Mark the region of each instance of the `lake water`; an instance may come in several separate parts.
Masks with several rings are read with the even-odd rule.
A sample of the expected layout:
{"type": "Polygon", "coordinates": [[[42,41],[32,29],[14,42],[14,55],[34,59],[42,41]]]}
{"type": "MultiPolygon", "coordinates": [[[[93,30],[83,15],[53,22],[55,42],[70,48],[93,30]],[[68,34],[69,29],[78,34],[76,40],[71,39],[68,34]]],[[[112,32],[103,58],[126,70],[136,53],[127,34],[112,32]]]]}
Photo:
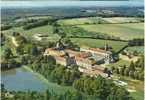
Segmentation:
{"type": "Polygon", "coordinates": [[[19,90],[23,91],[27,91],[29,90],[34,91],[32,90],[37,91],[46,91],[44,90],[49,89],[51,91],[58,93],[62,93],[68,90],[72,90],[72,88],[71,87],[61,86],[54,83],[52,83],[48,81],[44,78],[38,74],[32,72],[28,70],[24,67],[20,67],[22,68],[18,68],[6,71],[1,72],[1,81],[5,86],[6,89],[11,90],[19,91],[19,90]]]}

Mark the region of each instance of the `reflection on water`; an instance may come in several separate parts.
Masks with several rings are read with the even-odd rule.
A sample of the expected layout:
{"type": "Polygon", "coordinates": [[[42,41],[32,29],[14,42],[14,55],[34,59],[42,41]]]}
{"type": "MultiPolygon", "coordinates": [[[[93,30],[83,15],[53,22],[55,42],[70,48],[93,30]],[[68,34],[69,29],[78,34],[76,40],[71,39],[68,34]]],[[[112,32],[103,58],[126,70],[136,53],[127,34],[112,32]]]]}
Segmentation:
{"type": "Polygon", "coordinates": [[[8,90],[34,90],[41,91],[45,89],[47,89],[47,84],[46,84],[40,80],[32,73],[23,68],[16,68],[18,69],[13,69],[6,71],[1,72],[1,80],[2,82],[8,90]]]}
{"type": "Polygon", "coordinates": [[[45,91],[47,89],[56,93],[61,94],[69,90],[72,91],[74,91],[74,88],[66,86],[61,86],[51,82],[47,81],[46,81],[39,76],[33,73],[22,67],[20,68],[12,69],[10,70],[1,72],[1,78],[2,82],[5,86],[5,88],[9,90],[22,91],[27,91],[29,90],[34,91],[32,90],[37,91],[45,91]]]}
{"type": "Polygon", "coordinates": [[[1,73],[2,76],[5,77],[11,75],[16,75],[16,70],[14,68],[13,70],[3,71],[1,73]]]}

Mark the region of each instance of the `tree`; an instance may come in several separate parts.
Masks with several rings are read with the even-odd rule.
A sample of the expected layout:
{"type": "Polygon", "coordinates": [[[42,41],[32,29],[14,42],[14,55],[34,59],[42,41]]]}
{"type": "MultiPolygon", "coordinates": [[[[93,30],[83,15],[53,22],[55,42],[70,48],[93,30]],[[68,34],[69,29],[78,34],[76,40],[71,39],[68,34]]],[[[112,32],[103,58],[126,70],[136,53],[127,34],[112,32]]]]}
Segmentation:
{"type": "Polygon", "coordinates": [[[139,79],[143,81],[144,79],[144,71],[143,71],[139,73],[139,79]]]}
{"type": "Polygon", "coordinates": [[[135,78],[134,75],[134,71],[130,71],[129,74],[129,75],[131,78],[135,78]]]}
{"type": "Polygon", "coordinates": [[[133,61],[132,60],[129,66],[129,71],[135,71],[135,66],[133,61]]]}
{"type": "Polygon", "coordinates": [[[129,69],[127,67],[124,71],[124,74],[125,76],[129,76],[129,69]]]}
{"type": "Polygon", "coordinates": [[[119,68],[116,68],[115,71],[115,73],[120,74],[119,72],[119,68]]]}
{"type": "Polygon", "coordinates": [[[5,89],[4,84],[1,84],[1,100],[5,100],[5,94],[6,90],[5,89]]]}
{"type": "Polygon", "coordinates": [[[20,46],[16,47],[16,53],[20,55],[24,54],[24,48],[21,44],[20,46]]]}
{"type": "Polygon", "coordinates": [[[133,53],[134,56],[138,56],[138,52],[135,50],[133,53]]]}
{"type": "Polygon", "coordinates": [[[124,76],[124,73],[125,69],[124,68],[120,68],[120,74],[124,76]]]}
{"type": "Polygon", "coordinates": [[[49,65],[56,65],[56,60],[53,56],[49,55],[48,57],[47,55],[47,63],[49,63],[49,65]]]}
{"type": "Polygon", "coordinates": [[[109,72],[108,71],[108,68],[105,67],[104,72],[105,73],[109,72]]]}
{"type": "Polygon", "coordinates": [[[10,48],[5,48],[4,53],[4,55],[3,55],[5,59],[10,59],[11,56],[12,58],[13,54],[10,48]]]}
{"type": "Polygon", "coordinates": [[[38,55],[39,52],[38,49],[36,45],[33,45],[31,49],[31,54],[34,56],[38,55]]]}
{"type": "Polygon", "coordinates": [[[124,88],[115,86],[114,88],[113,86],[111,93],[110,93],[108,97],[107,95],[107,100],[132,100],[134,99],[129,96],[129,92],[127,92],[124,88]]]}
{"type": "Polygon", "coordinates": [[[49,90],[46,90],[45,95],[45,100],[50,100],[51,96],[51,92],[50,94],[49,90]]]}
{"type": "Polygon", "coordinates": [[[134,73],[134,77],[135,79],[139,79],[139,74],[136,70],[134,73]]]}

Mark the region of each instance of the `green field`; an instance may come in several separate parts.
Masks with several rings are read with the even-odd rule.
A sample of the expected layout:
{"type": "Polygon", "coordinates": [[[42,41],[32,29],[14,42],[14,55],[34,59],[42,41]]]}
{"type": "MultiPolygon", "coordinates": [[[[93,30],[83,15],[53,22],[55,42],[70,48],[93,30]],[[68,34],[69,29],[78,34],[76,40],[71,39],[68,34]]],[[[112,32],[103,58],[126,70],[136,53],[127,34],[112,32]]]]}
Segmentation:
{"type": "Polygon", "coordinates": [[[105,42],[109,44],[109,46],[112,46],[113,50],[116,51],[120,50],[121,48],[127,44],[127,42],[114,41],[108,40],[104,41],[106,40],[93,39],[83,38],[72,38],[71,40],[76,44],[77,44],[82,47],[92,47],[93,48],[104,47],[105,43],[105,42]]]}
{"type": "Polygon", "coordinates": [[[129,17],[112,17],[108,18],[96,17],[89,17],[87,18],[78,18],[68,19],[60,20],[57,22],[61,25],[75,25],[86,24],[90,24],[105,23],[111,23],[109,24],[114,23],[137,23],[141,22],[142,19],[141,18],[129,17]]]}
{"type": "Polygon", "coordinates": [[[128,17],[113,17],[109,18],[104,18],[102,19],[109,23],[137,23],[142,21],[140,20],[144,20],[142,18],[128,17]]]}
{"type": "Polygon", "coordinates": [[[107,34],[111,36],[120,37],[121,39],[128,40],[135,38],[143,38],[144,34],[144,23],[140,20],[144,20],[140,18],[130,17],[113,17],[109,18],[93,17],[89,17],[87,18],[82,18],[66,19],[60,20],[57,22],[61,25],[67,25],[67,26],[71,25],[75,26],[80,27],[87,31],[99,33],[103,33],[107,34]],[[97,23],[102,23],[100,24],[97,23]]]}
{"type": "Polygon", "coordinates": [[[120,60],[116,62],[111,64],[107,65],[107,67],[110,67],[115,66],[113,67],[119,66],[123,66],[126,65],[127,66],[131,63],[128,61],[124,60],[120,60]]]}
{"type": "Polygon", "coordinates": [[[130,92],[131,97],[132,97],[136,100],[144,100],[144,87],[143,89],[144,86],[144,82],[142,81],[132,79],[128,77],[121,77],[121,79],[119,80],[121,80],[128,83],[128,86],[126,86],[130,89],[136,90],[134,92],[130,92]]]}
{"type": "Polygon", "coordinates": [[[38,33],[47,34],[52,34],[53,30],[53,27],[49,25],[45,25],[47,26],[43,26],[35,28],[34,28],[27,30],[23,30],[23,28],[21,27],[15,27],[5,31],[2,31],[8,33],[18,32],[31,36],[38,33]]]}
{"type": "Polygon", "coordinates": [[[78,25],[78,27],[80,27],[88,31],[93,32],[97,32],[109,34],[109,35],[119,37],[122,39],[129,40],[129,39],[138,38],[143,38],[144,34],[144,24],[142,23],[128,23],[124,24],[103,24],[87,25],[78,25]]]}
{"type": "Polygon", "coordinates": [[[90,17],[86,18],[80,18],[68,19],[60,20],[57,22],[61,25],[77,25],[90,24],[95,24],[99,22],[103,23],[107,22],[106,23],[108,22],[104,21],[101,17],[90,17]]]}
{"type": "Polygon", "coordinates": [[[27,30],[23,30],[23,28],[21,27],[15,27],[5,31],[3,31],[3,33],[10,34],[14,32],[18,32],[23,34],[25,36],[32,39],[32,37],[33,37],[37,34],[48,35],[48,37],[43,40],[47,41],[45,40],[51,40],[49,41],[53,40],[53,41],[58,39],[60,37],[56,34],[53,34],[53,27],[49,25],[45,25],[47,26],[43,26],[35,28],[34,28],[27,30]]]}

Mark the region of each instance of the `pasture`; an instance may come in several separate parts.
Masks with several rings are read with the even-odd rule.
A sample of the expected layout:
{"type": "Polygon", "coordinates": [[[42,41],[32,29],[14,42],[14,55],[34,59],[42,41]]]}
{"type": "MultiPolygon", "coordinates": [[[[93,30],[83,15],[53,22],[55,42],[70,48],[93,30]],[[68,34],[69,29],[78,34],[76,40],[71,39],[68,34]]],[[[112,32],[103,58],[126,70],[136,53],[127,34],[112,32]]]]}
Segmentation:
{"type": "Polygon", "coordinates": [[[57,22],[61,25],[82,25],[87,24],[85,25],[90,24],[94,24],[101,23],[105,23],[105,21],[100,17],[89,17],[87,18],[78,18],[68,19],[60,20],[57,22]]]}
{"type": "Polygon", "coordinates": [[[109,43],[107,44],[112,47],[114,51],[117,51],[121,49],[121,48],[127,44],[127,42],[114,41],[108,40],[102,40],[96,39],[82,38],[72,38],[73,39],[71,39],[73,43],[74,41],[74,43],[79,45],[81,47],[96,48],[100,48],[105,46],[105,43],[109,43]]]}
{"type": "Polygon", "coordinates": [[[47,26],[43,26],[35,28],[34,28],[27,30],[25,30],[21,27],[15,27],[5,31],[3,31],[3,33],[10,34],[12,34],[14,32],[18,32],[22,34],[27,37],[32,39],[32,37],[36,37],[34,36],[38,34],[47,35],[47,38],[46,36],[45,40],[50,41],[54,41],[58,39],[60,37],[56,34],[53,34],[53,27],[49,25],[45,25],[47,26]]]}
{"type": "Polygon", "coordinates": [[[84,25],[91,24],[99,24],[97,23],[103,24],[104,23],[113,24],[117,23],[115,24],[120,23],[138,23],[142,21],[144,19],[133,17],[112,17],[108,18],[96,17],[88,17],[86,18],[80,18],[66,19],[60,20],[57,22],[61,25],[81,25],[86,24],[84,25]]]}
{"type": "Polygon", "coordinates": [[[78,27],[80,27],[88,31],[93,32],[98,32],[107,34],[113,36],[119,37],[124,40],[129,40],[135,38],[143,38],[144,34],[144,24],[142,23],[126,23],[124,24],[103,24],[87,25],[78,25],[78,27]]]}
{"type": "Polygon", "coordinates": [[[142,19],[141,18],[129,17],[111,17],[109,18],[103,18],[103,20],[109,23],[136,23],[141,22],[142,19]]]}
{"type": "Polygon", "coordinates": [[[143,89],[144,85],[144,82],[142,81],[132,79],[128,77],[122,76],[121,78],[119,75],[120,79],[121,80],[128,83],[128,84],[127,88],[131,90],[136,90],[131,92],[130,91],[130,95],[136,100],[144,100],[144,87],[143,89]]]}

